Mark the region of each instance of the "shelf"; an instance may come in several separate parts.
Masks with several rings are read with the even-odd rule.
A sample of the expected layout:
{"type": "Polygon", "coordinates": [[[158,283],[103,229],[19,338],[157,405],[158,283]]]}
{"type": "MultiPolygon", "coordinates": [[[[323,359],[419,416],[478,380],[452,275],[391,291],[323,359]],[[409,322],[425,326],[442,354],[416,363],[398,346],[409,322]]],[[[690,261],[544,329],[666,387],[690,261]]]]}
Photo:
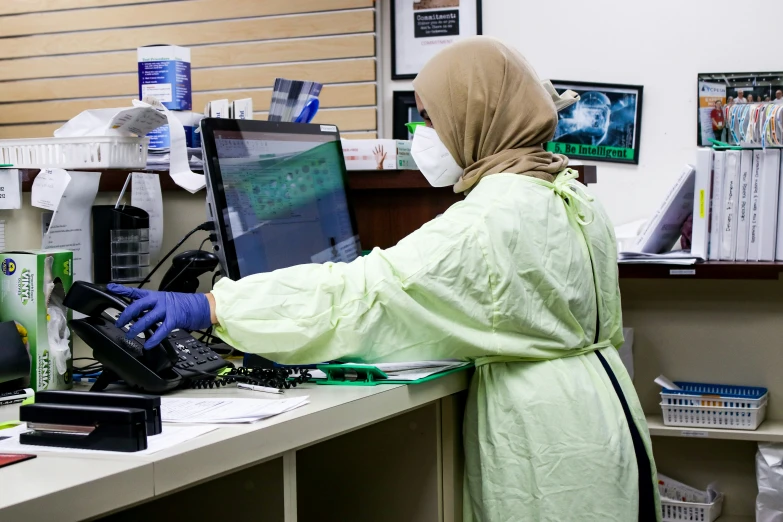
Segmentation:
{"type": "Polygon", "coordinates": [[[755,522],[755,516],[728,515],[721,515],[715,522],[755,522]]]}
{"type": "Polygon", "coordinates": [[[724,440],[735,440],[761,442],[783,442],[783,421],[765,420],[756,431],[740,430],[730,430],[710,428],[688,427],[672,427],[663,425],[662,415],[647,415],[647,421],[650,433],[653,436],[715,439],[724,440]]]}
{"type": "MultiPolygon", "coordinates": [[[[451,187],[439,188],[433,188],[419,171],[409,170],[382,171],[348,171],[348,189],[353,190],[417,189],[427,189],[433,191],[453,191],[451,187]]],[[[157,173],[161,175],[161,190],[181,190],[168,175],[168,171],[158,171],[142,169],[113,169],[109,170],[100,170],[102,174],[98,191],[120,191],[124,183],[128,173],[132,171],[157,173]]],[[[596,166],[581,165],[572,167],[580,173],[579,179],[584,183],[596,183],[596,166]]],[[[30,191],[33,182],[40,169],[21,169],[23,174],[23,191],[30,191]]],[[[95,171],[97,169],[84,169],[95,171]]]]}
{"type": "Polygon", "coordinates": [[[777,280],[783,271],[783,262],[749,262],[745,263],[723,262],[717,262],[713,261],[691,265],[637,264],[619,263],[619,277],[627,279],[631,278],[646,279],[652,278],[685,279],[689,280],[696,279],[736,279],[777,280]]]}

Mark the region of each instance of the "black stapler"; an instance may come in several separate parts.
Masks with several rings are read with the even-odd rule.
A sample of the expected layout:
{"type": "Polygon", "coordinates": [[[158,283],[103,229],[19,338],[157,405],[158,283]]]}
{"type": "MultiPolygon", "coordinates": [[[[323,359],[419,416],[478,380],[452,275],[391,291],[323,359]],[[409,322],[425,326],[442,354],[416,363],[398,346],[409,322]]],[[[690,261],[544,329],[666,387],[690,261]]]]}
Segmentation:
{"type": "Polygon", "coordinates": [[[136,408],[144,410],[146,414],[146,432],[148,436],[161,434],[162,430],[161,407],[161,398],[157,396],[138,394],[112,393],[93,392],[89,393],[70,391],[42,391],[35,395],[35,404],[63,404],[77,406],[113,407],[128,408],[136,408]]]}
{"type": "Polygon", "coordinates": [[[30,431],[20,434],[20,444],[125,452],[136,452],[147,449],[146,417],[145,410],[137,408],[117,407],[105,407],[46,403],[39,404],[23,405],[19,411],[21,420],[26,422],[30,431]]]}

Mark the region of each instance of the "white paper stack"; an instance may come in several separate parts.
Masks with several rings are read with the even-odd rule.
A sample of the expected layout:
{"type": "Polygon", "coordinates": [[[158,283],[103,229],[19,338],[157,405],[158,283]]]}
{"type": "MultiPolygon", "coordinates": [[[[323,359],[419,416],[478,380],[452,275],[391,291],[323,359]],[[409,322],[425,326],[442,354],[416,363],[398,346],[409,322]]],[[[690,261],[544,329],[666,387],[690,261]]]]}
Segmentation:
{"type": "Polygon", "coordinates": [[[309,403],[309,396],[284,399],[219,398],[189,398],[163,397],[161,405],[162,422],[181,423],[196,423],[213,424],[236,423],[251,423],[284,413],[309,403]]]}

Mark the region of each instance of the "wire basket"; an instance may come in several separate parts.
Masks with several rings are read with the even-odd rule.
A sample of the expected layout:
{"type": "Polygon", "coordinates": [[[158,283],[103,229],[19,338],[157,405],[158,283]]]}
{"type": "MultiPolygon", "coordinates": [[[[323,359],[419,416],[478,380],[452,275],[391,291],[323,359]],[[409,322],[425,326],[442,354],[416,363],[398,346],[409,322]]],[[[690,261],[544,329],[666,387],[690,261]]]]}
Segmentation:
{"type": "Polygon", "coordinates": [[[109,169],[116,168],[146,168],[149,138],[110,136],[92,137],[49,138],[0,140],[0,163],[10,165],[16,168],[63,168],[68,169],[91,168],[109,169]]]}
{"type": "Polygon", "coordinates": [[[691,427],[705,427],[744,430],[755,430],[764,421],[768,399],[768,392],[767,388],[699,383],[675,382],[682,390],[662,389],[661,394],[661,405],[664,424],[668,426],[691,427]]]}
{"type": "Polygon", "coordinates": [[[691,502],[684,502],[661,497],[662,522],[676,522],[685,521],[692,522],[696,521],[701,522],[714,522],[721,515],[724,496],[720,493],[717,498],[710,504],[706,504],[691,502]]]}

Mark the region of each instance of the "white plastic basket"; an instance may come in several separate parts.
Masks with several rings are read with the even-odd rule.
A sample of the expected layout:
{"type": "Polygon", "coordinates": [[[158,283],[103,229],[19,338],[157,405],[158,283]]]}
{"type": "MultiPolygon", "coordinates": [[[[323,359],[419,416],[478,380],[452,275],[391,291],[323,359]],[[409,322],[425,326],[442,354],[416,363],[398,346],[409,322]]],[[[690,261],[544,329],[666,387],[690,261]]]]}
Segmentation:
{"type": "Polygon", "coordinates": [[[149,138],[111,136],[99,137],[90,137],[21,139],[7,140],[0,140],[0,163],[12,165],[17,168],[64,168],[68,169],[91,168],[109,169],[114,168],[146,168],[149,138]]]}
{"type": "Polygon", "coordinates": [[[741,430],[756,430],[764,420],[766,413],[767,405],[766,400],[759,408],[708,407],[700,406],[677,406],[661,403],[664,425],[684,427],[702,427],[741,430]]]}
{"type": "Polygon", "coordinates": [[[720,493],[713,503],[707,504],[678,501],[661,497],[662,518],[663,522],[676,522],[685,521],[692,522],[696,521],[701,522],[714,522],[721,515],[724,496],[720,493]]]}

